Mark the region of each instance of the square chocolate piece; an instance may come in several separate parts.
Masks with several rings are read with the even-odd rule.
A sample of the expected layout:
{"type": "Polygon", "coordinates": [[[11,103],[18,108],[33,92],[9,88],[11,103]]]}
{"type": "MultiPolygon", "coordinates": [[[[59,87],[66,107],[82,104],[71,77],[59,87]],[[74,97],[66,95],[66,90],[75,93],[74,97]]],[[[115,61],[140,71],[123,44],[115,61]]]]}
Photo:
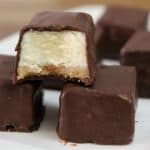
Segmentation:
{"type": "Polygon", "coordinates": [[[132,36],[130,40],[124,46],[121,51],[120,61],[122,65],[124,65],[135,66],[137,71],[137,75],[138,91],[139,96],[146,97],[150,97],[150,60],[150,32],[138,32],[132,36]]]}
{"type": "Polygon", "coordinates": [[[98,58],[97,59],[99,60],[103,58],[109,58],[114,59],[119,58],[119,54],[122,47],[131,36],[132,35],[137,31],[142,30],[146,30],[148,18],[148,11],[130,8],[120,7],[109,7],[104,14],[98,21],[96,27],[96,44],[98,56],[97,55],[98,58]],[[103,30],[102,31],[102,32],[99,31],[103,30]]]}
{"type": "Polygon", "coordinates": [[[18,131],[29,132],[34,130],[38,128],[43,117],[44,111],[44,109],[42,103],[42,92],[39,83],[27,83],[20,85],[13,85],[12,83],[12,79],[15,63],[15,57],[11,56],[8,56],[0,55],[0,106],[0,111],[1,109],[0,118],[0,130],[3,131],[8,131],[6,130],[13,131],[18,131]]]}
{"type": "Polygon", "coordinates": [[[87,14],[83,13],[59,12],[48,11],[50,12],[42,12],[38,14],[32,19],[30,23],[21,30],[20,37],[18,44],[16,48],[17,52],[17,56],[16,73],[15,82],[26,80],[40,80],[46,77],[55,77],[57,81],[57,79],[62,78],[68,81],[73,81],[77,83],[80,82],[86,85],[90,85],[93,84],[95,76],[95,71],[96,65],[95,67],[94,44],[94,32],[95,30],[93,22],[92,17],[87,14]]]}
{"type": "Polygon", "coordinates": [[[60,100],[60,110],[58,128],[58,133],[59,137],[67,141],[76,142],[93,142],[99,144],[125,144],[130,143],[133,139],[134,134],[135,118],[135,113],[137,101],[136,100],[136,73],[134,67],[129,67],[112,66],[108,67],[104,67],[97,70],[96,82],[92,88],[87,88],[78,86],[71,84],[66,85],[61,93],[60,100]]]}

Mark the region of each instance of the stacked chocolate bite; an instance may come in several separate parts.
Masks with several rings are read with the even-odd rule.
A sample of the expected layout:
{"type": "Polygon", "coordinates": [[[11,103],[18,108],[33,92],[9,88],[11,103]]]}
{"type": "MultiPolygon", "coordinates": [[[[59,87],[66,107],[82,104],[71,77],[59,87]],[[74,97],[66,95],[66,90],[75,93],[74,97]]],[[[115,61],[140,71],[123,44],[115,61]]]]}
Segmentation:
{"type": "Polygon", "coordinates": [[[15,76],[14,80],[15,84],[23,84],[29,82],[43,81],[44,86],[48,87],[57,88],[62,88],[63,84],[72,83],[79,85],[79,88],[81,85],[86,86],[90,86],[94,84],[95,78],[96,70],[94,37],[95,29],[93,22],[92,17],[87,14],[82,13],[60,12],[48,11],[50,12],[43,12],[38,14],[30,21],[28,25],[24,26],[21,31],[19,41],[16,48],[17,54],[15,70],[15,76]]]}
{"type": "Polygon", "coordinates": [[[43,79],[46,77],[52,78],[60,80],[65,80],[75,82],[79,82],[85,85],[90,85],[93,83],[95,75],[94,48],[94,25],[92,19],[88,14],[80,13],[56,12],[43,12],[36,15],[31,21],[31,22],[22,29],[20,34],[20,38],[16,49],[18,53],[17,54],[16,73],[15,82],[20,82],[26,80],[38,80],[43,79]]]}

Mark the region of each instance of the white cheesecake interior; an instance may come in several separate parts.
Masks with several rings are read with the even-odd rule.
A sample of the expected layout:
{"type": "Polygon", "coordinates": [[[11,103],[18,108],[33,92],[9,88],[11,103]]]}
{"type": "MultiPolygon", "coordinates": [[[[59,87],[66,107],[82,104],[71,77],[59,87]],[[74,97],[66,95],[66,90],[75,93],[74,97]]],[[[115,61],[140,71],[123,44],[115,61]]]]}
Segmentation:
{"type": "Polygon", "coordinates": [[[58,32],[50,31],[37,31],[29,30],[24,34],[22,39],[21,44],[20,58],[17,70],[17,79],[19,80],[31,75],[62,75],[66,77],[75,78],[89,78],[89,74],[87,58],[87,54],[86,47],[87,49],[86,40],[86,34],[78,31],[71,31],[67,30],[58,32]]]}

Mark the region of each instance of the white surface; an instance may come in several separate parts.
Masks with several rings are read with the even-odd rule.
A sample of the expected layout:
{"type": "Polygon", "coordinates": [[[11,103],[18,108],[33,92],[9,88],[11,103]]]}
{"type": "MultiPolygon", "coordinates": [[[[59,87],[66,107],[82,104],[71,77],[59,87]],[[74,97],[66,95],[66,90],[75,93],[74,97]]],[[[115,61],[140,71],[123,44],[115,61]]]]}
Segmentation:
{"type": "MultiPolygon", "coordinates": [[[[59,92],[50,90],[52,91],[45,91],[44,102],[46,106],[46,115],[44,120],[39,130],[32,133],[16,133],[0,132],[0,150],[34,150],[51,150],[49,149],[56,150],[110,150],[149,150],[150,148],[150,100],[139,99],[139,102],[136,117],[136,125],[135,136],[134,140],[131,144],[124,146],[107,146],[92,144],[78,144],[75,146],[70,143],[65,144],[57,137],[56,130],[57,121],[58,103],[59,92]]],[[[18,33],[15,34],[5,39],[0,42],[0,53],[4,54],[8,54],[15,55],[14,49],[18,38],[18,33]]],[[[72,10],[77,11],[77,10],[90,13],[94,18],[96,22],[96,20],[98,15],[103,13],[102,12],[104,11],[104,7],[98,6],[87,6],[83,7],[80,7],[72,10]]],[[[105,60],[104,63],[109,65],[114,64],[118,64],[115,62],[105,60]]]]}

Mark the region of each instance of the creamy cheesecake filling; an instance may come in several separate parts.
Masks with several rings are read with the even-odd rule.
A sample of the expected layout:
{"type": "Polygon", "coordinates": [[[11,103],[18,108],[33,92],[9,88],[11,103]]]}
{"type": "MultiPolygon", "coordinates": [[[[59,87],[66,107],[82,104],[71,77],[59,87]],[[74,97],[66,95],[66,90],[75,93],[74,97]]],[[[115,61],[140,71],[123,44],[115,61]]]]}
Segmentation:
{"type": "Polygon", "coordinates": [[[18,65],[17,74],[17,79],[19,80],[24,78],[30,75],[62,75],[66,77],[81,78],[89,78],[89,74],[87,58],[86,43],[86,34],[78,31],[67,31],[69,30],[57,32],[51,31],[41,31],[43,32],[30,30],[24,34],[21,44],[20,60],[18,65]]]}

